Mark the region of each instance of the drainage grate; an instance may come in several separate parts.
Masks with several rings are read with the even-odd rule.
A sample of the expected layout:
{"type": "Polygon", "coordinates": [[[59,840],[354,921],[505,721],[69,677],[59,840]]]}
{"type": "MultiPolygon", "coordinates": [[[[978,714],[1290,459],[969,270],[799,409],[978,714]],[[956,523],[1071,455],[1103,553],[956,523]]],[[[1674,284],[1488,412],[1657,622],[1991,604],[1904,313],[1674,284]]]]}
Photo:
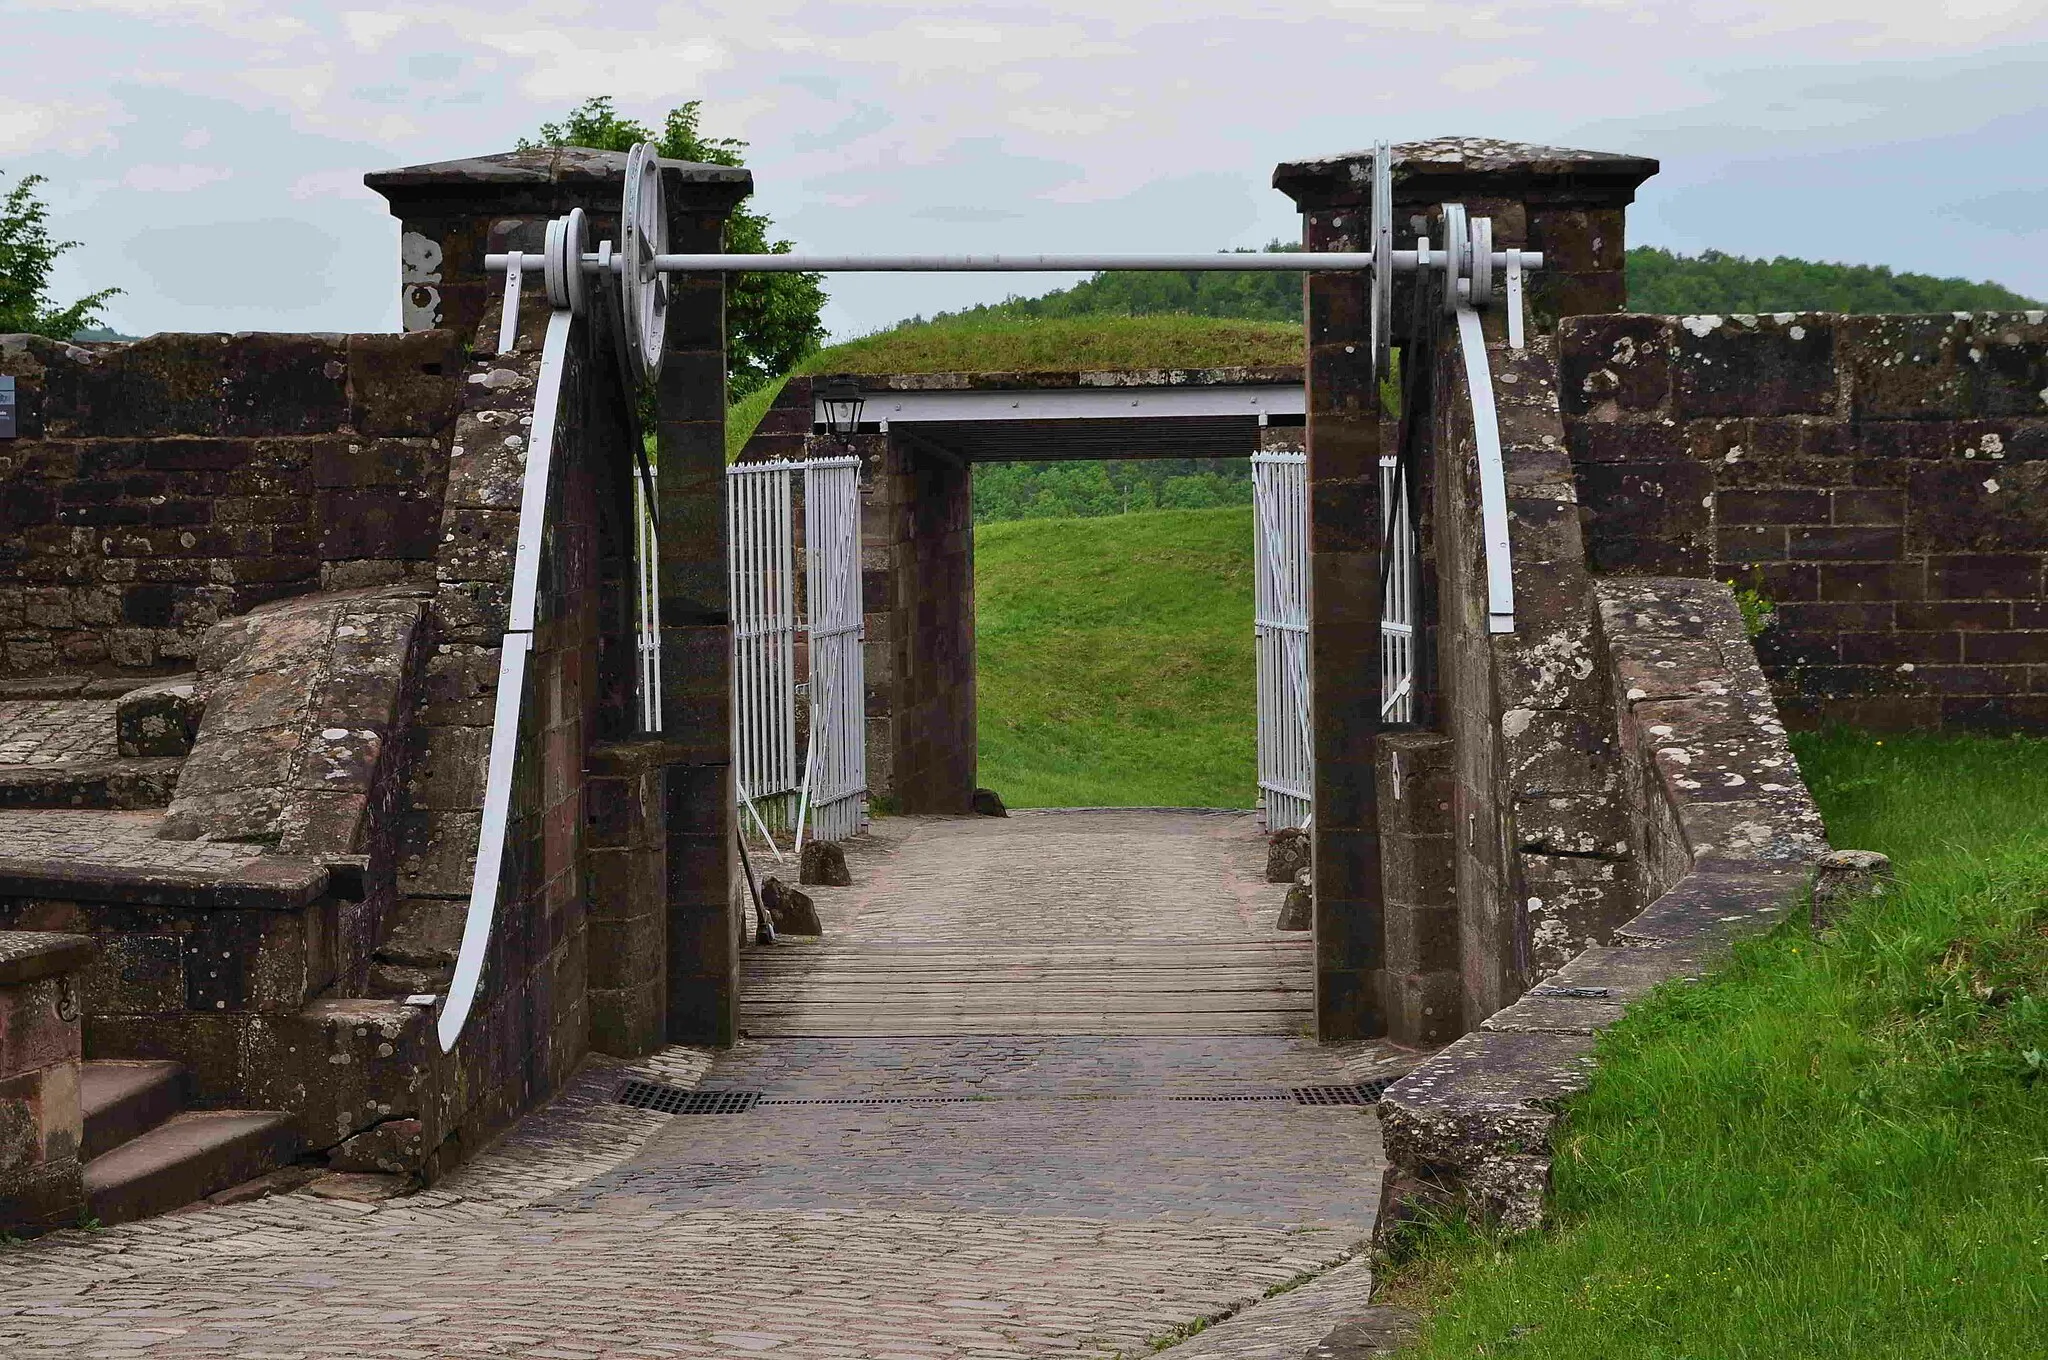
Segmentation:
{"type": "Polygon", "coordinates": [[[1245,1102],[1280,1102],[1292,1099],[1289,1094],[1281,1092],[1264,1092],[1258,1093],[1205,1094],[1199,1095],[1178,1095],[1165,1097],[1170,1102],[1240,1103],[1245,1102]]]}
{"type": "Polygon", "coordinates": [[[654,1082],[634,1079],[626,1081],[614,1095],[617,1103],[667,1114],[714,1115],[744,1113],[760,1100],[759,1093],[745,1091],[687,1089],[654,1082]]]}
{"type": "Polygon", "coordinates": [[[757,1102],[762,1105],[850,1106],[898,1105],[934,1105],[988,1102],[999,1097],[979,1095],[961,1095],[956,1096],[880,1097],[763,1097],[757,1102]]]}
{"type": "Polygon", "coordinates": [[[1295,1104],[1313,1106],[1364,1106],[1376,1103],[1387,1088],[1399,1079],[1388,1077],[1355,1084],[1313,1085],[1293,1088],[1291,1094],[1295,1104]]]}

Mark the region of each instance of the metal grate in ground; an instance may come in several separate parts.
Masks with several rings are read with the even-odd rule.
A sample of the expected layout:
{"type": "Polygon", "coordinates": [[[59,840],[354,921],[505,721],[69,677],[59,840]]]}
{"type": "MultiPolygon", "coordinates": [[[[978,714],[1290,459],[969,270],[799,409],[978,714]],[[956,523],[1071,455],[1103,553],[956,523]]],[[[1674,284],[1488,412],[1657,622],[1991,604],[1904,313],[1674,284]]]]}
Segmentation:
{"type": "Polygon", "coordinates": [[[1308,1085],[1292,1088],[1290,1094],[1296,1104],[1312,1106],[1363,1106],[1375,1104],[1387,1088],[1399,1079],[1388,1077],[1361,1083],[1347,1084],[1308,1085]]]}
{"type": "Polygon", "coordinates": [[[1374,1105],[1395,1078],[1384,1078],[1362,1083],[1299,1086],[1283,1091],[1267,1091],[1160,1095],[1151,1091],[1122,1094],[1067,1094],[1040,1092],[953,1095],[816,1097],[767,1095],[751,1091],[687,1089],[639,1079],[626,1080],[614,1095],[617,1103],[674,1115],[720,1115],[744,1113],[758,1106],[933,1106],[987,1103],[1005,1101],[1162,1099],[1171,1103],[1271,1104],[1319,1107],[1358,1107],[1374,1105]]]}
{"type": "Polygon", "coordinates": [[[760,1099],[758,1092],[690,1089],[632,1078],[620,1086],[613,1099],[618,1103],[668,1114],[738,1114],[750,1109],[760,1099]]]}

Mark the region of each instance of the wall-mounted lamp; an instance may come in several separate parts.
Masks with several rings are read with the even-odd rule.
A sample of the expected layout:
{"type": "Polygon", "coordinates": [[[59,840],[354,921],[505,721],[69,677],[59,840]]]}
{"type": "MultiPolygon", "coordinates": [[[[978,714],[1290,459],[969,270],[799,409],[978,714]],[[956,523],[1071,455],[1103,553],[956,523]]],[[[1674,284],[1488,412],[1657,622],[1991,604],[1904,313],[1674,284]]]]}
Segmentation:
{"type": "Polygon", "coordinates": [[[862,390],[857,382],[849,379],[836,379],[826,384],[818,396],[824,412],[827,429],[844,445],[851,446],[858,431],[864,404],[862,390]]]}

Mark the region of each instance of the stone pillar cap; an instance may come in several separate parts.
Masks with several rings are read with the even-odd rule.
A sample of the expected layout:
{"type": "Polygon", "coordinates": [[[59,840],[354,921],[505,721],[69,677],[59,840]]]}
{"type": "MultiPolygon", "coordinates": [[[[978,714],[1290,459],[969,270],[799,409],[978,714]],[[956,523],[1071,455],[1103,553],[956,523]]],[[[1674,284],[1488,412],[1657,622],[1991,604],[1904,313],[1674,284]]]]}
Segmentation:
{"type": "Polygon", "coordinates": [[[20,985],[53,975],[76,971],[89,963],[98,950],[97,942],[90,937],[63,933],[12,931],[0,931],[0,986],[20,985]]]}
{"type": "MultiPolygon", "coordinates": [[[[626,153],[579,147],[548,147],[518,150],[373,172],[364,176],[365,185],[391,200],[438,196],[453,190],[465,197],[520,198],[558,186],[586,188],[623,182],[626,153]]],[[[734,205],[754,190],[752,171],[740,167],[667,159],[657,161],[671,185],[681,184],[698,189],[692,196],[734,205]]]]}
{"type": "MultiPolygon", "coordinates": [[[[1642,182],[1659,171],[1659,162],[1652,158],[1520,143],[1480,137],[1445,137],[1393,145],[1393,176],[1400,199],[1455,199],[1474,196],[1503,197],[1533,188],[1555,191],[1583,191],[1627,203],[1642,182]]],[[[1273,185],[1304,207],[1359,201],[1370,189],[1372,151],[1364,150],[1280,164],[1273,174],[1273,185]]]]}

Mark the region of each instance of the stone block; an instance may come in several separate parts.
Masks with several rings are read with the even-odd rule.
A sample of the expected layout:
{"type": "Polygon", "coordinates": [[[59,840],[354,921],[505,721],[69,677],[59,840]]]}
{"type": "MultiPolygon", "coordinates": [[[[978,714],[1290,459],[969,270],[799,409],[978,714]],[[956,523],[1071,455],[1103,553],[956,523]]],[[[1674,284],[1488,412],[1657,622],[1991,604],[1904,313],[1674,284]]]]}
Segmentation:
{"type": "Polygon", "coordinates": [[[1850,850],[1830,850],[1815,858],[1810,888],[1811,925],[1818,930],[1830,925],[1844,913],[1864,901],[1882,897],[1894,890],[1896,883],[1889,857],[1877,852],[1850,850]]]}
{"type": "MultiPolygon", "coordinates": [[[[1676,326],[1670,317],[1591,315],[1564,318],[1558,326],[1559,403],[1566,416],[1591,416],[1597,421],[1602,413],[1661,411],[1669,401],[1671,382],[1670,358],[1676,326]]],[[[1617,439],[1632,437],[1620,427],[1608,427],[1617,439]]]]}
{"type": "Polygon", "coordinates": [[[1679,319],[1673,338],[1673,411],[1679,417],[1805,413],[1827,415],[1836,413],[1835,320],[1821,314],[1803,314],[1783,320],[1768,316],[1688,317],[1679,319]]]}
{"type": "Polygon", "coordinates": [[[1626,945],[1710,945],[1759,935],[1775,927],[1789,915],[1808,879],[1803,866],[1789,864],[1781,866],[1760,865],[1735,868],[1717,867],[1691,872],[1620,928],[1616,943],[1626,945]]]}
{"type": "Polygon", "coordinates": [[[1287,827],[1271,832],[1268,837],[1265,876],[1268,883],[1292,883],[1299,873],[1310,866],[1311,845],[1308,833],[1303,828],[1287,827]]]}
{"type": "Polygon", "coordinates": [[[443,432],[460,410],[463,394],[463,364],[458,335],[446,329],[391,335],[351,335],[347,343],[351,424],[366,435],[433,435],[443,432]]]}
{"type": "Polygon", "coordinates": [[[853,885],[843,848],[834,842],[811,841],[804,846],[799,859],[799,882],[806,885],[815,885],[845,887],[853,885]]]}

